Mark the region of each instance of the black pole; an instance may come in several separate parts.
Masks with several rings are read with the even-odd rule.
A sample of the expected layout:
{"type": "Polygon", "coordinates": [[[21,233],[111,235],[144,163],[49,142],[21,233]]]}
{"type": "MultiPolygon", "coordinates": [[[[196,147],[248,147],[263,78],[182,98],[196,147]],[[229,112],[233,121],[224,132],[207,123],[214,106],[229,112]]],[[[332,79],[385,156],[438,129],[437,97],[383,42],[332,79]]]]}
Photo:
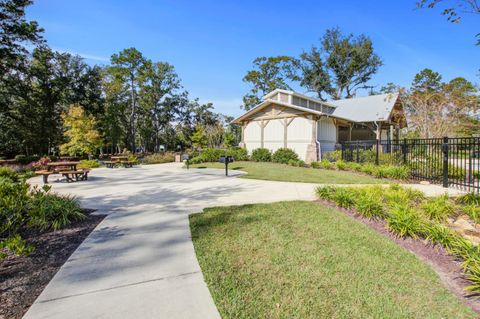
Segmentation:
{"type": "Polygon", "coordinates": [[[379,165],[379,141],[377,138],[376,143],[376,152],[375,165],[379,165]]]}
{"type": "Polygon", "coordinates": [[[225,176],[228,176],[228,161],[226,158],[225,163],[225,176]]]}
{"type": "Polygon", "coordinates": [[[402,150],[403,154],[403,164],[406,165],[407,163],[407,142],[406,138],[404,138],[402,150]]]}
{"type": "Polygon", "coordinates": [[[448,137],[444,137],[443,142],[442,148],[443,152],[443,187],[448,188],[448,168],[449,164],[448,159],[448,153],[449,149],[448,144],[448,137]]]}

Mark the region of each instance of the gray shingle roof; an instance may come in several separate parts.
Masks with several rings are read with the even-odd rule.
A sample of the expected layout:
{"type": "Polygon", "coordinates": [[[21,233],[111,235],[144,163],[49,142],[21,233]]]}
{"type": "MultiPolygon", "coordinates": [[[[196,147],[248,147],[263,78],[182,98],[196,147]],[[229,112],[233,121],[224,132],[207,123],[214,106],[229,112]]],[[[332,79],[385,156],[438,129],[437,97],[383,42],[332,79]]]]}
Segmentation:
{"type": "Polygon", "coordinates": [[[331,115],[349,119],[356,122],[387,121],[398,98],[398,94],[382,94],[380,95],[376,95],[347,99],[329,101],[329,104],[335,105],[337,107],[331,115]]]}

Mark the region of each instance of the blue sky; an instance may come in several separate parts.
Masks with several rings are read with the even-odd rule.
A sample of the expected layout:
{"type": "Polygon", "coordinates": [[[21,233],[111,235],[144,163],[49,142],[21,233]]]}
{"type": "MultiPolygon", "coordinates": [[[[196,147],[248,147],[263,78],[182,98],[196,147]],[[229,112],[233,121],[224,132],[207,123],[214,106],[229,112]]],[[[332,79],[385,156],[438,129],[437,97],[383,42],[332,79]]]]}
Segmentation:
{"type": "MultiPolygon", "coordinates": [[[[36,0],[33,6],[27,8],[27,18],[37,20],[45,30],[45,38],[53,49],[79,54],[91,64],[107,65],[111,55],[127,47],[135,47],[151,60],[166,61],[174,65],[191,97],[199,97],[202,102],[213,102],[217,111],[229,115],[236,116],[242,113],[239,107],[242,97],[250,88],[241,80],[257,56],[296,55],[316,44],[327,28],[338,26],[346,33],[365,34],[372,38],[377,53],[381,56],[384,65],[370,83],[379,86],[389,82],[408,86],[417,72],[427,67],[440,72],[446,81],[458,75],[479,83],[480,47],[475,45],[475,34],[480,32],[480,16],[464,15],[461,24],[450,24],[440,13],[440,8],[435,10],[415,10],[415,0],[387,1],[383,0],[361,1],[350,0],[340,1],[288,1],[156,0],[80,0],[36,0]]],[[[305,93],[302,88],[294,87],[300,92],[305,93]]]]}

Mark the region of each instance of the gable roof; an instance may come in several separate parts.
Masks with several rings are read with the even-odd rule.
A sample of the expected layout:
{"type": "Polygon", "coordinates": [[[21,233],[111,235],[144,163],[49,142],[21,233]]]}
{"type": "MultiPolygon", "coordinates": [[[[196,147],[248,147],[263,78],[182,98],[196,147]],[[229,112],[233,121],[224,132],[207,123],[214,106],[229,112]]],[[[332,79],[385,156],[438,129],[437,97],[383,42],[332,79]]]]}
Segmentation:
{"type": "Polygon", "coordinates": [[[398,94],[384,94],[338,100],[334,100],[326,102],[291,91],[277,89],[263,96],[263,101],[259,104],[231,122],[237,124],[271,104],[276,104],[311,113],[345,120],[352,122],[380,122],[389,120],[393,109],[398,99],[398,94]],[[285,102],[273,98],[276,93],[282,93],[303,98],[335,109],[331,113],[325,113],[315,109],[285,102]]]}
{"type": "Polygon", "coordinates": [[[336,106],[336,108],[332,115],[350,119],[355,122],[363,122],[386,121],[388,120],[398,98],[398,94],[382,94],[380,95],[375,95],[363,97],[329,101],[330,104],[336,106]]]}

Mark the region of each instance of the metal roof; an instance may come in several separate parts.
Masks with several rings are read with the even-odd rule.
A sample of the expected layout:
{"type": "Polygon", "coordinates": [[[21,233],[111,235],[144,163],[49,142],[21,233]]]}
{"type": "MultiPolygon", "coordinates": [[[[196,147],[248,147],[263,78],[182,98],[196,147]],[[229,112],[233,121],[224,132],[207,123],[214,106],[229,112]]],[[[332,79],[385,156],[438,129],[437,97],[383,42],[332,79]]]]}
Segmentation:
{"type": "Polygon", "coordinates": [[[355,122],[363,122],[386,121],[388,120],[399,95],[397,94],[383,94],[379,95],[375,95],[363,97],[329,101],[329,104],[331,104],[337,107],[331,115],[349,119],[355,122]]]}

